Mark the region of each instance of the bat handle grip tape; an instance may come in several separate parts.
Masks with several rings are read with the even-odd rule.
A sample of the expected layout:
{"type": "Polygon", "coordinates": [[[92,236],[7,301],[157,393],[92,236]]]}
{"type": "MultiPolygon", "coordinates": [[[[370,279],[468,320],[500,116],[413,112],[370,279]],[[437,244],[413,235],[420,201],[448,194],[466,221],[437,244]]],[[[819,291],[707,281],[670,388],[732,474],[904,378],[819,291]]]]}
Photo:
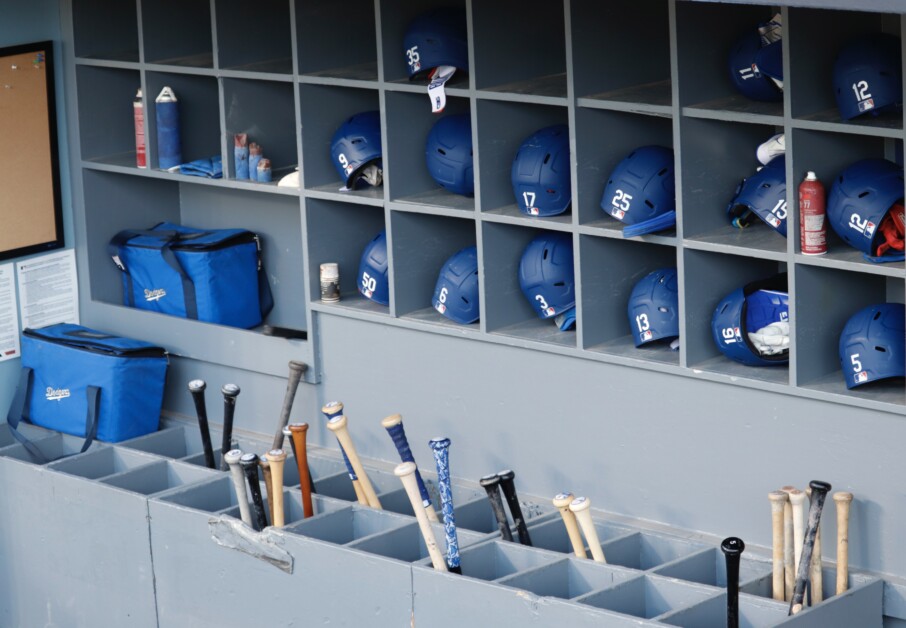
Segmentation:
{"type": "Polygon", "coordinates": [[[447,550],[447,562],[450,569],[460,568],[460,556],[454,511],[449,463],[449,448],[450,442],[447,438],[441,441],[435,440],[430,441],[436,464],[438,476],[438,487],[440,495],[447,550]]]}
{"type": "MultiPolygon", "coordinates": [[[[403,462],[415,462],[402,422],[386,428],[398,452],[400,457],[403,462]]],[[[417,486],[425,508],[431,507],[431,499],[420,473],[416,467],[415,475],[417,486]]]]}
{"type": "Polygon", "coordinates": [[[502,539],[506,541],[514,541],[510,530],[499,489],[498,484],[493,484],[485,487],[492,510],[498,524],[498,528],[502,539]]]}

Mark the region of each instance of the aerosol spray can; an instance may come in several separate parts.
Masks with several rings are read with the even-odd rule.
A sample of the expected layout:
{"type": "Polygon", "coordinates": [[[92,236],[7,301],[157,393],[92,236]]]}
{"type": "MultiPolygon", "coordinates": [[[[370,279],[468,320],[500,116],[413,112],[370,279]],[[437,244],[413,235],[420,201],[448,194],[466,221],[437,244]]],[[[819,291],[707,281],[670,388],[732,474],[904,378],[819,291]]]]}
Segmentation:
{"type": "Polygon", "coordinates": [[[139,168],[147,168],[146,153],[145,121],[142,90],[139,88],[133,101],[135,142],[136,150],[136,166],[139,168]]]}
{"type": "Polygon", "coordinates": [[[259,144],[255,142],[251,142],[249,146],[249,176],[251,180],[258,181],[258,169],[259,163],[263,156],[261,148],[259,144]]]}
{"type": "Polygon", "coordinates": [[[338,263],[322,263],[320,266],[320,290],[321,300],[325,302],[338,302],[340,299],[338,263]]]}
{"type": "Polygon", "coordinates": [[[250,176],[249,161],[249,151],[247,133],[238,133],[234,135],[234,150],[235,178],[238,180],[248,180],[250,176]]]}
{"type": "Polygon", "coordinates": [[[179,121],[179,104],[173,91],[169,86],[165,86],[155,100],[156,106],[156,113],[159,168],[165,170],[174,169],[182,163],[181,144],[179,121]]]}
{"type": "Polygon", "coordinates": [[[814,172],[809,171],[799,187],[800,231],[800,237],[801,253],[805,255],[822,255],[827,252],[826,231],[826,200],[824,187],[814,172]]]}

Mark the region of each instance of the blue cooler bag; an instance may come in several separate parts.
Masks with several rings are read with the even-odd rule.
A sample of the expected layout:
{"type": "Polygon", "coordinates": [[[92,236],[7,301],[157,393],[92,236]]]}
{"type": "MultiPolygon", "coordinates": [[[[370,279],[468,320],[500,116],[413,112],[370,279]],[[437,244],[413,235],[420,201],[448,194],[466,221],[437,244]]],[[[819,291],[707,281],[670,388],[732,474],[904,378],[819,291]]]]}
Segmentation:
{"type": "Polygon", "coordinates": [[[86,438],[82,451],[87,450],[93,440],[117,442],[158,430],[168,363],[167,351],[145,342],[116,336],[72,324],[57,324],[38,329],[25,329],[22,334],[22,373],[17,391],[9,410],[8,423],[16,437],[34,454],[35,447],[16,431],[20,419],[50,429],[86,438]]]}
{"type": "Polygon", "coordinates": [[[201,230],[170,223],[161,223],[149,230],[125,230],[113,237],[108,244],[108,252],[123,275],[125,305],[151,311],[235,327],[250,328],[260,325],[273,307],[273,301],[261,257],[260,238],[253,232],[241,229],[201,230]]]}

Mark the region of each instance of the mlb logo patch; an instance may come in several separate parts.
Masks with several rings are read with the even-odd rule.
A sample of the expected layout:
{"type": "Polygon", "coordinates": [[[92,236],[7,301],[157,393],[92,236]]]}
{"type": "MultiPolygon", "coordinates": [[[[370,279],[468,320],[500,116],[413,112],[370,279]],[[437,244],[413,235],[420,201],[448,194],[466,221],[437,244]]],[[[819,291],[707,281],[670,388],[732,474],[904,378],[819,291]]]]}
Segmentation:
{"type": "Polygon", "coordinates": [[[774,227],[777,228],[779,227],[781,223],[780,219],[776,215],[771,214],[765,217],[766,221],[774,227]]]}
{"type": "Polygon", "coordinates": [[[534,207],[528,207],[528,212],[530,215],[537,216],[540,214],[540,210],[538,208],[534,207]]]}
{"type": "Polygon", "coordinates": [[[866,371],[861,371],[863,372],[856,373],[855,376],[855,382],[858,383],[862,383],[867,381],[868,379],[868,375],[866,371]]]}
{"type": "Polygon", "coordinates": [[[435,308],[439,313],[444,314],[446,310],[446,306],[442,303],[438,302],[435,306],[435,308]]]}
{"type": "Polygon", "coordinates": [[[550,317],[555,315],[555,311],[553,307],[549,307],[543,310],[546,316],[550,317]]]}
{"type": "Polygon", "coordinates": [[[649,329],[649,331],[646,331],[641,334],[641,340],[643,341],[647,341],[652,339],[652,333],[649,329]]]}
{"type": "Polygon", "coordinates": [[[611,209],[611,215],[616,218],[620,220],[622,220],[625,215],[625,211],[621,209],[615,207],[611,209]]]}
{"type": "Polygon", "coordinates": [[[874,103],[872,98],[871,98],[858,102],[858,106],[860,113],[868,111],[874,108],[874,103]]]}
{"type": "Polygon", "coordinates": [[[346,167],[344,170],[347,176],[348,176],[354,171],[354,167],[351,165],[347,166],[346,167]]]}
{"type": "Polygon", "coordinates": [[[414,61],[410,64],[413,72],[417,72],[421,70],[421,66],[420,61],[414,61]]]}
{"type": "Polygon", "coordinates": [[[876,226],[875,224],[870,221],[866,223],[864,233],[865,236],[868,237],[872,236],[875,230],[876,226]]]}
{"type": "Polygon", "coordinates": [[[371,298],[373,294],[373,291],[369,289],[366,288],[364,291],[364,296],[368,297],[366,298],[371,298]]]}

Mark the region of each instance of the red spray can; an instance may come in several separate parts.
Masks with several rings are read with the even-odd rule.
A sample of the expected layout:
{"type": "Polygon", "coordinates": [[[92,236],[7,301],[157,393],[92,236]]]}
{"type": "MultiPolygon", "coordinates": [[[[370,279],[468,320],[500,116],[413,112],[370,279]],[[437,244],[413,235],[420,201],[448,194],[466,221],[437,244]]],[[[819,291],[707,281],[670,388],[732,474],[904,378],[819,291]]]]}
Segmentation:
{"type": "Polygon", "coordinates": [[[821,255],[827,253],[826,230],[826,200],[824,187],[813,172],[809,171],[799,187],[800,231],[800,237],[801,253],[805,255],[821,255]]]}
{"type": "Polygon", "coordinates": [[[142,92],[139,88],[133,102],[136,152],[136,166],[139,168],[147,168],[146,155],[146,149],[145,126],[144,112],[142,92]]]}

